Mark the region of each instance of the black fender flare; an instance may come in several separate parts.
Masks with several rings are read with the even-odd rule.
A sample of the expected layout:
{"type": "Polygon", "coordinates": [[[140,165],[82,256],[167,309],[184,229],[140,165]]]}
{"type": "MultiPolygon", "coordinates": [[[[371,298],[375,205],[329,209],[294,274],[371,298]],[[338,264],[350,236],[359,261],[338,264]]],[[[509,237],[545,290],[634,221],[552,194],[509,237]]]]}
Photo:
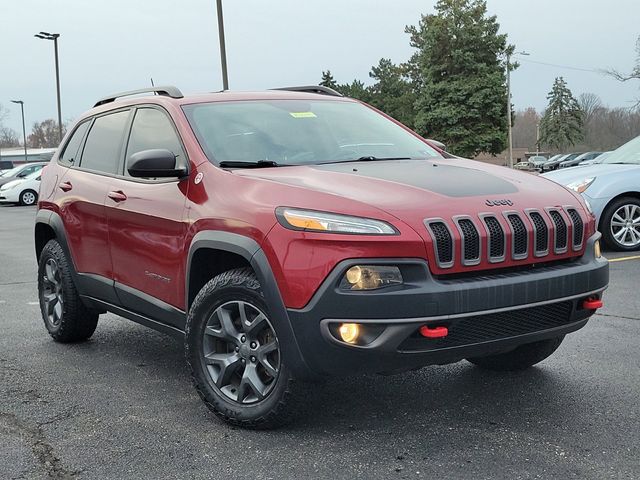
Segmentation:
{"type": "MultiPolygon", "coordinates": [[[[35,225],[44,224],[50,227],[54,232],[57,240],[60,244],[71,261],[74,268],[73,267],[74,274],[76,271],[75,265],[69,247],[65,231],[63,222],[59,214],[51,210],[39,209],[36,215],[35,225]]],[[[35,245],[36,251],[36,260],[39,261],[38,248],[37,244],[35,245]]]]}
{"type": "Polygon", "coordinates": [[[300,350],[290,323],[289,317],[269,262],[263,250],[255,240],[242,235],[223,231],[206,230],[196,233],[190,245],[187,258],[185,288],[186,311],[190,309],[189,298],[189,286],[191,266],[194,254],[201,249],[211,249],[224,251],[241,256],[250,264],[259,280],[266,302],[273,317],[272,320],[279,336],[279,342],[284,356],[289,359],[288,365],[297,377],[310,377],[311,373],[300,350]]]}

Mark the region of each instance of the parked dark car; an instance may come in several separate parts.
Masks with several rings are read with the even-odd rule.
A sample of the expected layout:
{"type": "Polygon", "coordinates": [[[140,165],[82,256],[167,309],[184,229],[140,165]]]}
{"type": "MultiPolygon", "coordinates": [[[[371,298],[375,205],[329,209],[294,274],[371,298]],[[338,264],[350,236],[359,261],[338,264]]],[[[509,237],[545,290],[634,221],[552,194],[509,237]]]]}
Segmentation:
{"type": "Polygon", "coordinates": [[[572,159],[566,159],[560,163],[559,168],[565,168],[575,166],[579,164],[584,161],[589,161],[594,159],[601,155],[604,152],[586,152],[572,159]]]}
{"type": "Polygon", "coordinates": [[[574,153],[572,154],[566,154],[555,160],[545,163],[543,167],[543,171],[548,171],[557,169],[562,162],[571,160],[575,158],[581,154],[579,153],[574,153]]]}

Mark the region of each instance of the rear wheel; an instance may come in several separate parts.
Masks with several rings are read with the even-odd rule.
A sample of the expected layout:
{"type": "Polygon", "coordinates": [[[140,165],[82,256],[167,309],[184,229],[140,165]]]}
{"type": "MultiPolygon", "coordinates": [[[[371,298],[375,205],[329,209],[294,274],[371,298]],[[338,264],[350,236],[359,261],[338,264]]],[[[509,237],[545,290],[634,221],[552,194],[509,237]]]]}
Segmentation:
{"type": "Polygon", "coordinates": [[[248,428],[273,428],[289,420],[290,411],[287,405],[292,385],[292,377],[282,357],[277,333],[270,318],[270,313],[255,275],[250,269],[235,269],[216,276],[205,285],[194,301],[187,318],[185,352],[196,389],[210,410],[228,423],[248,428]]]}
{"type": "Polygon", "coordinates": [[[38,196],[36,192],[32,190],[25,190],[20,194],[19,201],[20,205],[26,206],[30,206],[34,205],[37,201],[38,196]]]}
{"type": "Polygon", "coordinates": [[[603,214],[601,222],[601,230],[605,243],[611,248],[620,251],[631,251],[640,249],[640,200],[633,197],[623,197],[613,202],[607,206],[603,214]]]}
{"type": "Polygon", "coordinates": [[[50,240],[45,246],[39,258],[38,277],[38,291],[40,308],[45,326],[54,340],[62,343],[82,341],[90,338],[96,329],[99,315],[96,311],[87,308],[82,302],[75,287],[72,276],[71,264],[61,246],[56,240],[50,240]]]}
{"type": "Polygon", "coordinates": [[[519,346],[512,350],[507,352],[488,356],[468,358],[468,361],[484,369],[496,371],[518,371],[526,369],[538,363],[547,358],[557,350],[565,336],[561,336],[552,339],[544,340],[519,346]]]}

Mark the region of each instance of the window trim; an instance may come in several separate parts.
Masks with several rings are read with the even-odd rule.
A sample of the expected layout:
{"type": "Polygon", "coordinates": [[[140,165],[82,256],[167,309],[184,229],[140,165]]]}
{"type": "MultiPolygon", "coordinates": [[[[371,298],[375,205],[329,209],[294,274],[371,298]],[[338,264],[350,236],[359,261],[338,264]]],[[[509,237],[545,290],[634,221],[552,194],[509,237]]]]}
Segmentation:
{"type": "MultiPolygon", "coordinates": [[[[128,112],[129,115],[126,121],[118,153],[118,157],[122,157],[122,152],[123,142],[128,128],[130,128],[131,122],[131,114],[133,110],[131,107],[123,107],[105,112],[91,117],[91,124],[85,135],[81,146],[82,148],[79,165],[74,164],[71,168],[81,171],[111,177],[118,176],[112,173],[88,168],[82,166],[82,162],[84,155],[87,141],[90,133],[94,126],[97,119],[105,116],[122,112],[128,112]]],[[[120,159],[117,164],[120,165],[120,159]]]]}
{"type": "MultiPolygon", "coordinates": [[[[93,118],[89,117],[81,120],[75,126],[73,130],[69,136],[67,140],[56,159],[57,164],[63,167],[67,168],[71,168],[77,163],[75,157],[73,163],[64,163],[62,159],[69,145],[75,134],[82,125],[88,124],[87,130],[84,133],[82,137],[78,146],[78,151],[76,154],[83,151],[88,132],[90,131],[93,122],[93,118]]],[[[81,159],[82,152],[80,156],[81,159]]]]}
{"type": "Polygon", "coordinates": [[[160,105],[148,103],[135,104],[132,108],[133,112],[128,126],[128,130],[126,134],[126,140],[123,146],[123,151],[121,155],[117,178],[119,178],[138,183],[148,183],[153,184],[179,182],[188,177],[191,172],[191,165],[185,145],[181,136],[170,113],[160,105]],[[157,179],[133,177],[125,173],[127,160],[126,156],[136,115],[139,110],[148,108],[160,111],[168,120],[176,136],[184,154],[184,160],[187,170],[187,174],[183,177],[159,178],[157,179]]]}

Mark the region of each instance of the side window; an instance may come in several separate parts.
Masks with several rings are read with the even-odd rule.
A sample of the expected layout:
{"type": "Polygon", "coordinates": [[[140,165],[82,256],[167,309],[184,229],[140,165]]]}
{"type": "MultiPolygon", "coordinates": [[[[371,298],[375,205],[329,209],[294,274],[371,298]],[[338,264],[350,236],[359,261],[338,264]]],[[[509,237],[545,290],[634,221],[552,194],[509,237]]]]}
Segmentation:
{"type": "Polygon", "coordinates": [[[185,161],[185,156],[180,141],[174,128],[170,120],[166,114],[156,109],[150,108],[142,108],[137,110],[133,123],[132,128],[127,147],[126,157],[127,161],[134,154],[141,151],[151,149],[167,149],[173,153],[178,157],[178,161],[185,161]]]}
{"type": "Polygon", "coordinates": [[[73,165],[77,157],[81,143],[90,124],[90,121],[85,121],[77,127],[75,131],[67,143],[62,154],[58,159],[59,163],[68,166],[73,165]]]}
{"type": "Polygon", "coordinates": [[[87,169],[114,174],[118,172],[122,142],[125,127],[129,117],[130,112],[129,110],[106,115],[96,118],[89,132],[82,155],[80,166],[87,169]]]}

